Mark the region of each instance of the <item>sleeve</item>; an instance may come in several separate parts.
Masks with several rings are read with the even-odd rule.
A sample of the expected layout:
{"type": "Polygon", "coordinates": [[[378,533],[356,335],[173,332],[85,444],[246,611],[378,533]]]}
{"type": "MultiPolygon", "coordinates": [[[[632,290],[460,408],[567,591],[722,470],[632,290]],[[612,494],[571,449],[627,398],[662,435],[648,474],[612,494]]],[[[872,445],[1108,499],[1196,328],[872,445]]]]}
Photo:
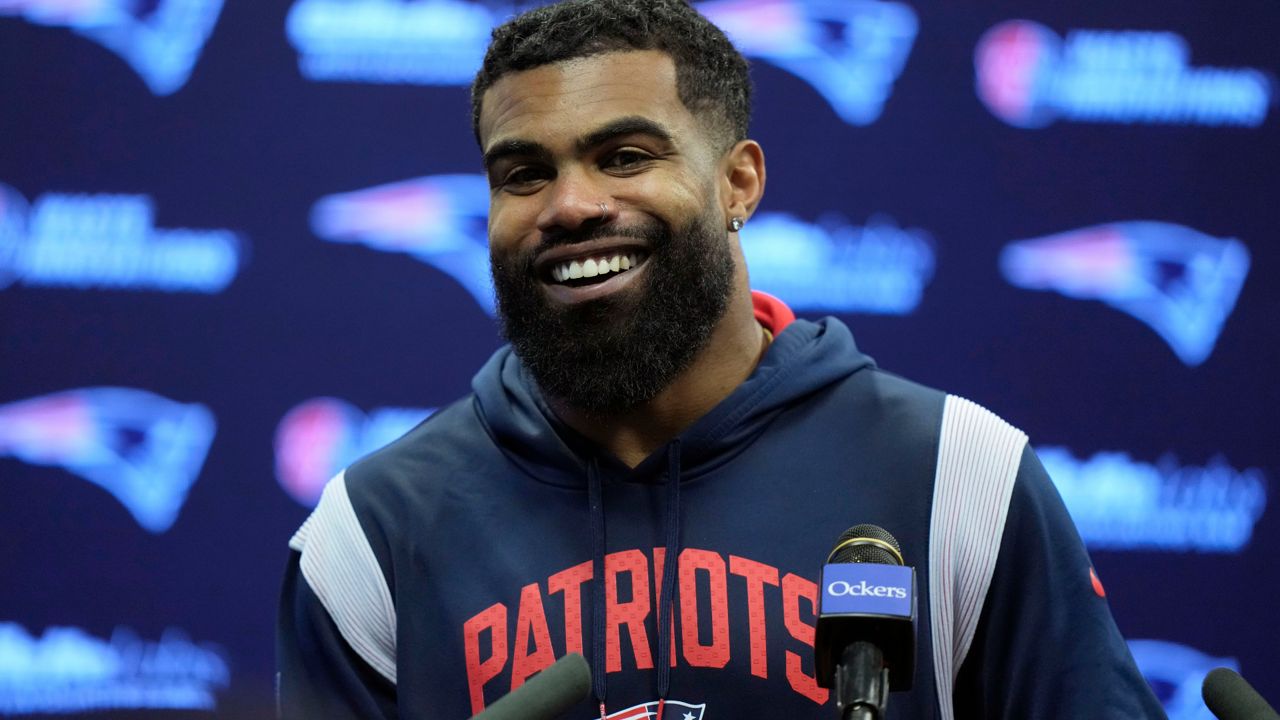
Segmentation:
{"type": "Polygon", "coordinates": [[[277,625],[277,692],[278,716],[284,720],[312,720],[319,718],[338,720],[397,719],[395,685],[377,672],[357,654],[342,636],[328,612],[307,583],[300,566],[301,553],[292,550],[285,575],[277,625]]]}
{"type": "Polygon", "coordinates": [[[1028,445],[1024,450],[1009,504],[996,564],[971,647],[958,672],[954,694],[956,717],[1121,719],[1166,717],[1158,701],[1138,669],[1114,621],[1080,537],[1047,473],[1028,445]]]}
{"type": "Polygon", "coordinates": [[[385,572],[378,561],[348,494],[343,472],[328,483],[315,510],[290,541],[291,552],[285,576],[278,620],[277,642],[279,715],[286,720],[324,718],[392,719],[397,717],[396,611],[385,572]]]}

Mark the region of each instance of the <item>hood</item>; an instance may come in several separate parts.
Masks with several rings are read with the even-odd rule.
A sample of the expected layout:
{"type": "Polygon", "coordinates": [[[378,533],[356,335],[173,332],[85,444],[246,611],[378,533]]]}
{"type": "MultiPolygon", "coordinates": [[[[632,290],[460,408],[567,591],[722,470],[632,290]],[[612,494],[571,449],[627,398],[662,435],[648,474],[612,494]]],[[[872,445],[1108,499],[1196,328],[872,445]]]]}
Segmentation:
{"type": "MultiPolygon", "coordinates": [[[[790,310],[774,299],[755,293],[756,316],[776,336],[752,374],[723,401],[679,435],[684,480],[694,479],[733,457],[752,442],[777,414],[812,394],[860,370],[874,366],[874,360],[858,351],[849,328],[832,316],[817,321],[791,320],[790,310]]],[[[659,451],[632,470],[561,422],[545,402],[531,376],[509,346],[502,347],[490,359],[473,379],[477,411],[495,444],[534,479],[559,485],[586,486],[587,464],[594,458],[601,470],[620,479],[642,480],[663,472],[664,453],[659,451]]]]}

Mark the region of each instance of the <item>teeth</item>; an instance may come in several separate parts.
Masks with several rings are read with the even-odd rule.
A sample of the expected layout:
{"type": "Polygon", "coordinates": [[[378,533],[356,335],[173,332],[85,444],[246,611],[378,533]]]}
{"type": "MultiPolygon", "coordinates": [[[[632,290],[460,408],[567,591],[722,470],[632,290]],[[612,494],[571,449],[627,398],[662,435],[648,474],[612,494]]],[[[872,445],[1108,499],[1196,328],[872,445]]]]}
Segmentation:
{"type": "Polygon", "coordinates": [[[589,278],[612,273],[626,271],[639,264],[639,256],[635,253],[629,253],[597,258],[591,258],[580,261],[576,260],[559,263],[551,268],[551,277],[557,282],[564,282],[572,279],[589,278]]]}

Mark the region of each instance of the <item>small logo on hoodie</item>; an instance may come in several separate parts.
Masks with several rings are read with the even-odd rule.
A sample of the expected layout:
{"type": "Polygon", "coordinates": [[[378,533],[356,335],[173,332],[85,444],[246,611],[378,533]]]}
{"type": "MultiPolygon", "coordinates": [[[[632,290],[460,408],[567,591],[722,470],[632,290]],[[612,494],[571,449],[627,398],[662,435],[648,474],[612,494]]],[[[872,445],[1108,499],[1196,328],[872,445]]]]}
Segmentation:
{"type": "MultiPolygon", "coordinates": [[[[702,720],[706,704],[694,705],[677,701],[667,700],[664,705],[662,714],[663,720],[702,720]]],[[[641,704],[616,712],[607,715],[605,720],[655,720],[658,716],[659,700],[647,703],[641,704]]]]}

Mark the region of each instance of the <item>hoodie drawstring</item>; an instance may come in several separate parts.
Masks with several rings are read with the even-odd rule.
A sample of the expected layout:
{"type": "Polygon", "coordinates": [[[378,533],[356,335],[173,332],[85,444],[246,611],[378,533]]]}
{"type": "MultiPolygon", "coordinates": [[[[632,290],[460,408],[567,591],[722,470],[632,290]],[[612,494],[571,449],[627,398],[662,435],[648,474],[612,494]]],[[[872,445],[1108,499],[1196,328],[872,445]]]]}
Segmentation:
{"type": "Polygon", "coordinates": [[[656,720],[662,720],[664,706],[670,689],[671,652],[675,583],[679,552],[679,496],[681,481],[680,473],[681,467],[680,442],[677,438],[668,445],[668,466],[666,500],[664,515],[665,545],[663,574],[659,598],[658,623],[658,691],[659,705],[656,720]]]}
{"type": "Polygon", "coordinates": [[[605,662],[606,645],[605,638],[606,627],[605,572],[605,530],[601,478],[597,459],[591,457],[588,467],[588,492],[592,549],[593,576],[596,580],[592,584],[592,653],[591,668],[593,693],[599,704],[601,720],[605,720],[607,714],[605,704],[607,688],[605,662]]]}
{"type": "MultiPolygon", "coordinates": [[[[680,549],[679,499],[681,480],[681,462],[680,441],[676,438],[667,447],[668,468],[663,518],[664,534],[664,564],[658,600],[657,625],[658,644],[657,661],[658,683],[658,704],[656,720],[662,720],[671,681],[673,616],[676,574],[680,549]]],[[[599,706],[601,720],[607,719],[606,698],[607,688],[606,673],[605,524],[603,506],[603,491],[598,460],[592,457],[588,465],[588,493],[592,547],[593,576],[596,580],[592,586],[592,689],[599,706]]]]}

